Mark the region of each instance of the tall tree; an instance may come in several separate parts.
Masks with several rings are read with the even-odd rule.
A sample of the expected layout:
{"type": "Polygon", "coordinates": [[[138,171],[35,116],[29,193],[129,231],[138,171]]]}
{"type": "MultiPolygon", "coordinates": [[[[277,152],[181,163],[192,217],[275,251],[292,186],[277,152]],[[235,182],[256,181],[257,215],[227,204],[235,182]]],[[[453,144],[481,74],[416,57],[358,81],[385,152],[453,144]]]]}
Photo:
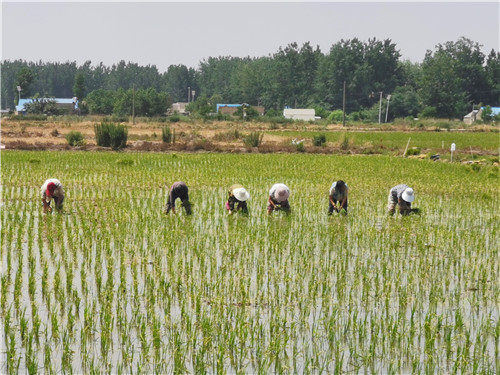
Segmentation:
{"type": "Polygon", "coordinates": [[[85,79],[83,73],[77,73],[76,77],[75,78],[75,82],[73,88],[73,94],[80,100],[84,98],[86,93],[85,83],[85,79]]]}
{"type": "Polygon", "coordinates": [[[31,96],[31,85],[34,79],[34,75],[30,68],[26,67],[22,67],[16,75],[15,87],[12,88],[18,92],[17,100],[19,101],[19,92],[18,87],[22,88],[21,89],[21,97],[25,98],[31,96]]]}
{"type": "Polygon", "coordinates": [[[456,42],[447,42],[443,44],[438,44],[434,52],[428,50],[422,64],[422,74],[420,82],[420,96],[426,106],[435,107],[439,117],[454,118],[460,118],[471,109],[473,103],[479,104],[490,90],[483,65],[484,61],[484,56],[480,49],[480,45],[465,38],[461,38],[456,42]]]}

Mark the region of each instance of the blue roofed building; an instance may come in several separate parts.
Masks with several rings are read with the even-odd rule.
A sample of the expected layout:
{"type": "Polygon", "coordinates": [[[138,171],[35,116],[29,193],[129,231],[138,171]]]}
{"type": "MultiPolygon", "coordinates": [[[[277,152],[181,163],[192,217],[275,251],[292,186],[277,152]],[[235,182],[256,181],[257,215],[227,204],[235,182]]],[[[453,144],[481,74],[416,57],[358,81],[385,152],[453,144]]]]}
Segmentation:
{"type": "MultiPolygon", "coordinates": [[[[74,97],[75,98],[40,98],[38,99],[50,100],[54,101],[58,109],[69,113],[74,111],[78,111],[79,107],[79,103],[78,98],[74,97]]],[[[26,99],[20,99],[18,105],[16,105],[16,114],[26,114],[25,104],[33,103],[35,99],[31,98],[26,99]]]]}

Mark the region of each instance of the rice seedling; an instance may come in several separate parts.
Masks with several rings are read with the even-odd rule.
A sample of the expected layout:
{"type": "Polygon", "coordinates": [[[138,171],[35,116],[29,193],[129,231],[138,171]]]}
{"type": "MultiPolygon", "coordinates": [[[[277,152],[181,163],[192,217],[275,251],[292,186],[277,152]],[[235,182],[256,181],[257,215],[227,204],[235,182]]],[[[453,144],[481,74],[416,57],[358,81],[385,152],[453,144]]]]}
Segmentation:
{"type": "MultiPolygon", "coordinates": [[[[101,373],[175,372],[258,373],[365,372],[384,373],[497,373],[499,369],[499,267],[498,174],[493,165],[474,171],[463,165],[382,156],[166,154],[133,154],[133,163],[119,164],[124,156],[113,153],[4,152],[2,170],[4,175],[1,258],[5,261],[0,278],[0,312],[3,321],[4,361],[10,372],[50,372],[101,373]],[[420,215],[390,217],[384,212],[389,188],[402,181],[415,188],[420,215]],[[42,215],[37,190],[48,174],[59,177],[68,193],[63,214],[42,215]],[[194,214],[165,216],[166,184],[181,178],[188,183],[194,214]],[[333,179],[343,178],[350,186],[349,216],[327,216],[328,189],[333,179]],[[267,190],[278,180],[290,186],[292,214],[266,217],[267,190]],[[249,216],[227,216],[223,206],[229,185],[240,182],[251,192],[249,216]],[[41,159],[48,167],[44,172],[28,160],[41,159]]],[[[358,135],[348,134],[355,143],[358,135]]]]}

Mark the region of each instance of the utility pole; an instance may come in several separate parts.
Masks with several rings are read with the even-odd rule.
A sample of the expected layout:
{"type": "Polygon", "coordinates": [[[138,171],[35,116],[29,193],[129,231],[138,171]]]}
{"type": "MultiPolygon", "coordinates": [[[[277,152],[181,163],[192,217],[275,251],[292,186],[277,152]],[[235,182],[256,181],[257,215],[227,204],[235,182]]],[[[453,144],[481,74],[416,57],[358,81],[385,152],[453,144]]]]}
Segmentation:
{"type": "Polygon", "coordinates": [[[343,127],[345,127],[345,115],[346,97],[346,81],[344,81],[343,86],[343,127]]]}
{"type": "Polygon", "coordinates": [[[135,125],[135,85],[133,85],[133,96],[132,107],[132,111],[133,125],[135,125]]]}
{"type": "Polygon", "coordinates": [[[389,105],[391,97],[391,95],[388,95],[387,98],[387,106],[386,110],[385,123],[387,123],[388,119],[388,115],[389,105]]]}
{"type": "Polygon", "coordinates": [[[383,92],[380,92],[380,96],[379,109],[379,118],[378,123],[381,124],[381,114],[382,100],[382,96],[383,92]]]}
{"type": "Polygon", "coordinates": [[[189,86],[188,88],[188,103],[190,103],[191,94],[191,90],[189,86]]]}

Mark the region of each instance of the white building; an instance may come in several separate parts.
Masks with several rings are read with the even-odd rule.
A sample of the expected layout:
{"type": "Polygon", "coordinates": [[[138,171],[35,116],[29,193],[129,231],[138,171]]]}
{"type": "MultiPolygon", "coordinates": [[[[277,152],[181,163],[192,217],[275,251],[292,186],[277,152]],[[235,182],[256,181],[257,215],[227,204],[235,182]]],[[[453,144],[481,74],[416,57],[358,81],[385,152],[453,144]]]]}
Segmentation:
{"type": "Polygon", "coordinates": [[[307,121],[314,121],[315,119],[315,109],[299,109],[285,108],[283,114],[285,118],[289,119],[307,121]]]}

